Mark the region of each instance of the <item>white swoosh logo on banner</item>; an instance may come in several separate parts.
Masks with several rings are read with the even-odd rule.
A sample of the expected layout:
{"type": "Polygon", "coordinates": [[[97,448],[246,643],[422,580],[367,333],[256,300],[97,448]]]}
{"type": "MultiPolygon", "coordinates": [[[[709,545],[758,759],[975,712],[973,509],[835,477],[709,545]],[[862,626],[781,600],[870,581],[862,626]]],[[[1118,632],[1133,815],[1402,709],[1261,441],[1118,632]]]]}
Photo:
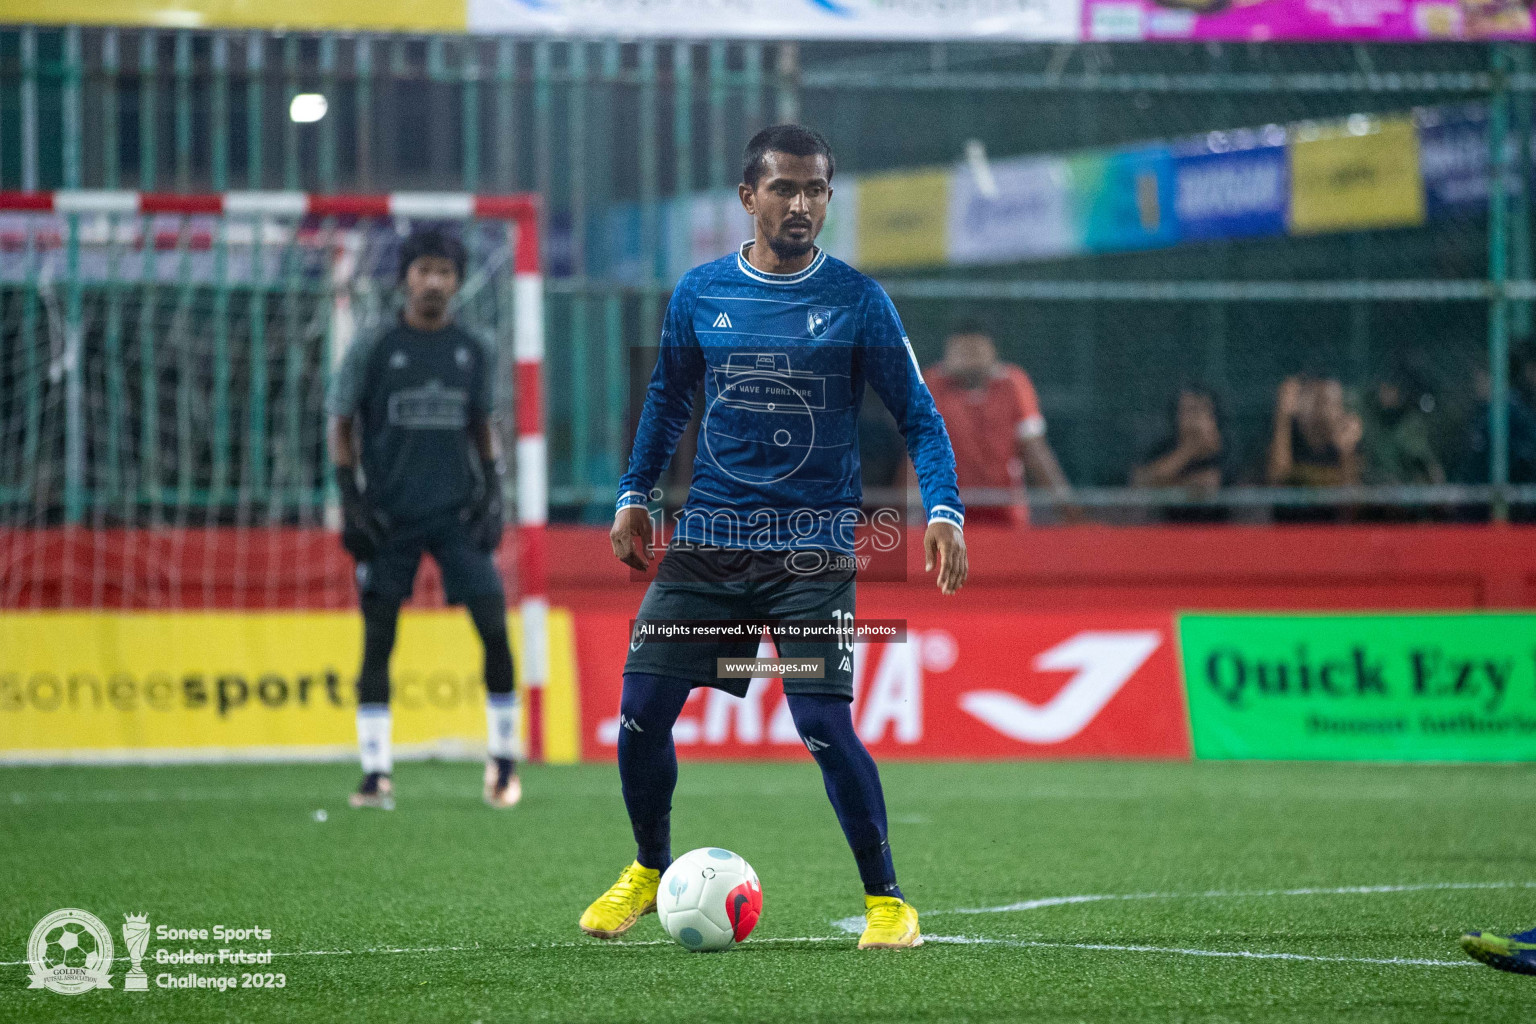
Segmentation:
{"type": "Polygon", "coordinates": [[[1050,671],[1077,670],[1060,691],[1044,705],[1037,705],[1010,692],[991,690],[969,691],[958,700],[961,708],[997,731],[1017,741],[1039,744],[1059,743],[1078,735],[1159,647],[1163,638],[1157,630],[1141,631],[1083,631],[1038,655],[1032,663],[1035,670],[1050,671]]]}

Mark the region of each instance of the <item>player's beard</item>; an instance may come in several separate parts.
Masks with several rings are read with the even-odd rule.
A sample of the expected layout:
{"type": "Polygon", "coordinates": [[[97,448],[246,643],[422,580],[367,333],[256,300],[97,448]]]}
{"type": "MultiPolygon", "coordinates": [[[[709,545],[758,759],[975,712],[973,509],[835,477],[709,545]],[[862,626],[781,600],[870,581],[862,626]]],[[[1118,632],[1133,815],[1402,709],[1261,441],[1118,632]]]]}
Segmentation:
{"type": "Polygon", "coordinates": [[[808,230],[805,241],[798,241],[779,235],[768,238],[768,245],[778,259],[786,261],[802,257],[811,251],[815,245],[815,235],[814,230],[808,230]]]}
{"type": "Polygon", "coordinates": [[[448,297],[442,293],[433,291],[420,294],[416,300],[418,312],[426,318],[432,320],[441,317],[448,307],[448,297]]]}

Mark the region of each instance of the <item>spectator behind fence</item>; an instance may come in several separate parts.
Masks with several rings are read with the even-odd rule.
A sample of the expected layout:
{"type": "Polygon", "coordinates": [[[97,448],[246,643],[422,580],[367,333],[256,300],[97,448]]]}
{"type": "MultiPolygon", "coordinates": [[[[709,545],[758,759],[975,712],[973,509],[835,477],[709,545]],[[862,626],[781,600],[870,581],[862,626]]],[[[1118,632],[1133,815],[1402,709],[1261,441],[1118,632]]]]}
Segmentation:
{"type": "Polygon", "coordinates": [[[1071,489],[1045,436],[1046,426],[1033,385],[1023,368],[999,361],[991,334],[979,325],[968,324],[955,329],[946,340],[944,361],[928,368],[924,376],[948,430],[956,459],[958,482],[963,491],[981,488],[1008,493],[1002,501],[980,502],[965,494],[967,523],[988,522],[1022,527],[1029,521],[1023,486],[1025,479],[1042,483],[1064,497],[1071,489]]]}
{"type": "MultiPolygon", "coordinates": [[[[1335,379],[1304,375],[1288,377],[1277,390],[1273,429],[1266,474],[1267,482],[1273,486],[1306,487],[1331,487],[1357,485],[1361,480],[1361,462],[1359,448],[1364,428],[1360,418],[1346,407],[1342,384],[1335,379]]],[[[1274,509],[1275,521],[1296,523],[1337,521],[1354,517],[1354,510],[1337,507],[1312,507],[1281,504],[1274,509]]]]}
{"type": "MultiPolygon", "coordinates": [[[[1515,484],[1536,483],[1536,352],[1525,350],[1510,354],[1508,365],[1508,482],[1515,484]]],[[[1489,414],[1491,383],[1486,369],[1477,372],[1478,403],[1472,413],[1468,428],[1469,433],[1459,478],[1465,482],[1490,483],[1490,433],[1489,414]]]]}
{"type": "MultiPolygon", "coordinates": [[[[1154,449],[1144,462],[1130,472],[1130,485],[1136,488],[1186,488],[1193,499],[1210,499],[1228,480],[1227,444],[1222,425],[1219,405],[1215,393],[1201,386],[1183,387],[1172,404],[1168,436],[1154,449]]],[[[1212,505],[1191,505],[1168,508],[1163,516],[1171,522],[1211,522],[1227,519],[1226,510],[1212,505]]]]}
{"type": "Polygon", "coordinates": [[[1271,486],[1316,487],[1356,485],[1361,481],[1360,443],[1363,431],[1362,419],[1346,407],[1342,385],[1337,379],[1302,376],[1286,377],[1277,391],[1266,478],[1271,486]]]}
{"type": "Polygon", "coordinates": [[[1428,485],[1445,483],[1446,474],[1432,440],[1431,417],[1437,407],[1434,395],[1405,378],[1388,378],[1377,383],[1364,405],[1361,449],[1362,477],[1365,483],[1377,485],[1428,485]]]}

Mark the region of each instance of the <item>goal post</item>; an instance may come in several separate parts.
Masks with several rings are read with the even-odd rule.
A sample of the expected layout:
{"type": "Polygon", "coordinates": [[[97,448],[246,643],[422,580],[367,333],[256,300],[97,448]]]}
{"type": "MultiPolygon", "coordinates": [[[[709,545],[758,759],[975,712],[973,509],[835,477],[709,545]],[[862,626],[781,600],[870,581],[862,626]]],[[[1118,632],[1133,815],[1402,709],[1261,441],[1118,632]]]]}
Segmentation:
{"type": "MultiPolygon", "coordinates": [[[[538,196],[405,191],[376,195],[259,191],[183,194],[114,190],[0,191],[0,370],[0,607],[231,607],[205,580],[203,601],[185,599],[196,587],[164,585],[171,568],[127,541],[82,540],[82,535],[181,531],[174,547],[177,561],[196,548],[210,577],[234,576],[287,568],[297,580],[321,552],[290,536],[323,528],[332,498],[324,469],[321,390],[312,378],[326,377],[359,326],[389,310],[398,240],[411,223],[459,222],[471,253],[459,310],[487,307],[498,350],[513,357],[498,386],[511,408],[516,517],[515,578],[522,644],[519,674],[526,697],[528,757],[543,758],[543,692],[549,669],[546,529],[549,493],[544,418],[545,327],[538,196]],[[141,604],[107,578],[118,566],[155,580],[158,598],[141,604]],[[265,556],[239,532],[254,523],[274,531],[265,556]]],[[[340,602],[329,571],[324,606],[340,602]]]]}

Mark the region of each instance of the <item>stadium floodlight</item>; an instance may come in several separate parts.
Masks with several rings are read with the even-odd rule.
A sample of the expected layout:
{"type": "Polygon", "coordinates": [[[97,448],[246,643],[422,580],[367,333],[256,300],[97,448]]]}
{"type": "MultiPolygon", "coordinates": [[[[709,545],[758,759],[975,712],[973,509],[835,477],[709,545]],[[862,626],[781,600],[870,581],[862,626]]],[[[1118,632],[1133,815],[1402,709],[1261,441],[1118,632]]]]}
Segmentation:
{"type": "Polygon", "coordinates": [[[324,95],[316,93],[301,93],[295,95],[290,102],[289,114],[292,121],[301,124],[318,122],[324,117],[328,109],[328,103],[324,95]]]}

